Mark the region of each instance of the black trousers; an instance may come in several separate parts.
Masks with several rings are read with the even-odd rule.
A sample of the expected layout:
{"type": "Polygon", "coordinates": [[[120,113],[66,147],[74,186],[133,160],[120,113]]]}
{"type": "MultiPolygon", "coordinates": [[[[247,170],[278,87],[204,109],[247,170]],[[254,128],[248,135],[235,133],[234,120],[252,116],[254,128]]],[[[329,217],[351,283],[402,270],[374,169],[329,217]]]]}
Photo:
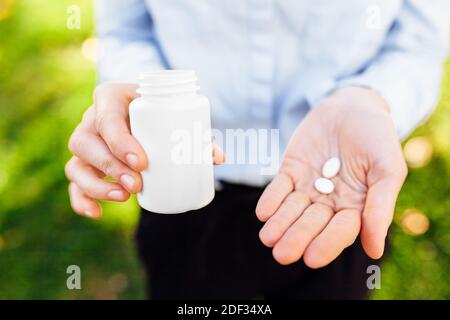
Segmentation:
{"type": "Polygon", "coordinates": [[[366,281],[369,276],[366,272],[368,266],[380,263],[367,257],[361,247],[359,239],[328,266],[317,270],[308,269],[302,261],[288,266],[282,266],[273,259],[270,249],[264,246],[257,236],[263,224],[256,218],[255,211],[256,203],[264,189],[224,183],[223,190],[217,192],[214,201],[206,207],[189,213],[170,215],[151,213],[143,210],[136,236],[139,254],[147,273],[149,296],[154,299],[252,299],[256,298],[277,299],[365,299],[368,295],[366,281]]]}

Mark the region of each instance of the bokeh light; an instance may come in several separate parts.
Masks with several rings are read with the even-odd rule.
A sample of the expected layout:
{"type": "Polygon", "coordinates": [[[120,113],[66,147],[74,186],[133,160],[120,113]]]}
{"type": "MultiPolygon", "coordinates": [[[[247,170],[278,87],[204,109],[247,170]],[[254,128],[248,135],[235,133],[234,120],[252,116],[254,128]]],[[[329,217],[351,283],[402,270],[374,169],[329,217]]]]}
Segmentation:
{"type": "Polygon", "coordinates": [[[411,139],[405,144],[404,149],[404,155],[407,163],[410,168],[420,168],[428,165],[431,160],[433,153],[433,148],[431,143],[428,138],[422,137],[416,137],[411,139]]]}
{"type": "Polygon", "coordinates": [[[407,209],[402,215],[400,219],[400,224],[404,232],[408,234],[416,236],[421,235],[427,232],[429,228],[430,223],[428,217],[422,212],[417,209],[407,209]]]}
{"type": "Polygon", "coordinates": [[[113,275],[108,279],[108,284],[111,290],[116,293],[120,293],[128,287],[128,277],[123,273],[117,273],[113,275]]]}
{"type": "Polygon", "coordinates": [[[98,40],[97,38],[87,38],[83,43],[81,49],[82,54],[85,59],[95,62],[97,58],[98,40]]]}
{"type": "Polygon", "coordinates": [[[0,0],[0,21],[5,19],[11,14],[12,10],[13,0],[0,0]]]}

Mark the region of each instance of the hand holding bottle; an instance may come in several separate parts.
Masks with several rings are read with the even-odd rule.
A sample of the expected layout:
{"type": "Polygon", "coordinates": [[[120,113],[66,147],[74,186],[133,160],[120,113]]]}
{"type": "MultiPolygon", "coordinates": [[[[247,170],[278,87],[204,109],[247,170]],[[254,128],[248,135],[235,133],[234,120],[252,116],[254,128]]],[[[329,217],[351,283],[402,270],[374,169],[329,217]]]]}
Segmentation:
{"type": "MultiPolygon", "coordinates": [[[[141,172],[148,167],[149,161],[142,147],[130,133],[129,120],[129,103],[139,96],[136,92],[138,86],[133,84],[108,83],[97,86],[94,95],[94,103],[85,113],[82,120],[73,133],[69,142],[69,149],[73,155],[66,165],[65,171],[69,182],[69,194],[72,207],[75,212],[81,215],[92,218],[100,218],[102,213],[101,207],[97,200],[120,201],[126,201],[131,194],[139,192],[142,188],[141,172]],[[112,178],[113,182],[104,180],[106,176],[112,178]]],[[[213,155],[215,164],[223,163],[223,153],[214,147],[213,155]]]]}

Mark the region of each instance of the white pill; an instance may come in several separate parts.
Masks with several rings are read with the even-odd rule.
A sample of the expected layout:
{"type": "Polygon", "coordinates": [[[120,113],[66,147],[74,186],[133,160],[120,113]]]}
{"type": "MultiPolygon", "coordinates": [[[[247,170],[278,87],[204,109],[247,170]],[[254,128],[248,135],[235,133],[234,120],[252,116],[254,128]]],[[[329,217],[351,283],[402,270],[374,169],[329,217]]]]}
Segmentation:
{"type": "Polygon", "coordinates": [[[318,178],[315,182],[315,184],[314,185],[317,191],[323,194],[329,194],[333,192],[334,190],[334,185],[332,181],[328,179],[324,178],[318,178]]]}
{"type": "Polygon", "coordinates": [[[333,157],[326,161],[322,168],[322,176],[326,178],[331,178],[335,177],[338,173],[340,169],[341,165],[339,158],[335,157],[333,157]]]}

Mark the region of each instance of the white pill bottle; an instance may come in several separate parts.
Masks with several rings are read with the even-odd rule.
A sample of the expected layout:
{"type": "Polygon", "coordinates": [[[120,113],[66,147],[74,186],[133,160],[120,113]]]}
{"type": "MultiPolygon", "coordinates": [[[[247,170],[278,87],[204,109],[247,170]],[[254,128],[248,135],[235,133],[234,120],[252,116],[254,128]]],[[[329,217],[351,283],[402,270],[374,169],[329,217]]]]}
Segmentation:
{"type": "Polygon", "coordinates": [[[140,97],[132,101],[129,108],[131,132],[146,152],[149,162],[148,168],[142,172],[143,184],[143,189],[138,195],[138,203],[145,209],[152,212],[168,214],[180,213],[201,208],[211,202],[215,195],[213,168],[210,104],[207,98],[198,93],[199,87],[195,72],[190,70],[161,70],[141,74],[138,91],[140,97]]]}

